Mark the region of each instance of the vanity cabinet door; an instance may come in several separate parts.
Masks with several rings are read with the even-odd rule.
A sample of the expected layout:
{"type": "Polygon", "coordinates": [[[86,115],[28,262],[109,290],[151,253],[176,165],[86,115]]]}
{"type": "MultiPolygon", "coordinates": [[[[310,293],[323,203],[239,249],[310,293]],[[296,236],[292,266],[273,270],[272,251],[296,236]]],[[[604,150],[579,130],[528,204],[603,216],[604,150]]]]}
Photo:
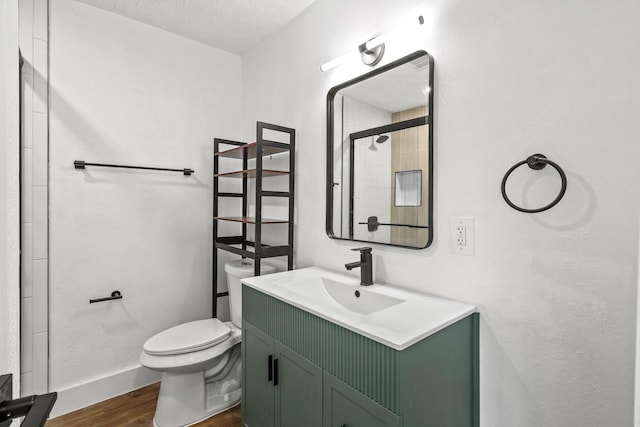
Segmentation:
{"type": "Polygon", "coordinates": [[[277,341],[275,343],[276,357],[275,361],[277,369],[277,380],[275,400],[275,411],[276,427],[322,427],[322,369],[316,365],[277,341]]]}
{"type": "Polygon", "coordinates": [[[323,416],[324,420],[323,427],[401,427],[403,419],[338,379],[325,372],[323,380],[323,416]]]}
{"type": "Polygon", "coordinates": [[[273,338],[243,321],[242,353],[243,359],[243,377],[242,384],[243,390],[242,409],[243,427],[274,427],[274,415],[275,389],[273,381],[273,360],[275,347],[273,338]]]}
{"type": "Polygon", "coordinates": [[[242,427],[322,427],[322,369],[316,365],[247,322],[243,320],[243,400],[242,404],[243,420],[242,427]]]}

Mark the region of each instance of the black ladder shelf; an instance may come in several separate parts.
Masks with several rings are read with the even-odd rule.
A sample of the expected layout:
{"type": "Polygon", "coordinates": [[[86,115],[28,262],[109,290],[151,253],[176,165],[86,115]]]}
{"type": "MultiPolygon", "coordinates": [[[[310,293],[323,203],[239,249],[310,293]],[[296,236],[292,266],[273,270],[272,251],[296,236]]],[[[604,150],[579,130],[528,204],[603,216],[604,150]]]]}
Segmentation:
{"type": "Polygon", "coordinates": [[[257,122],[256,142],[247,143],[218,138],[214,138],[213,222],[213,317],[217,317],[217,298],[227,296],[229,292],[218,292],[217,274],[218,270],[218,250],[224,250],[254,260],[254,275],[260,275],[261,260],[265,258],[287,256],[287,270],[293,270],[293,255],[295,149],[295,129],[262,122],[257,122]],[[262,216],[262,197],[280,197],[288,199],[288,219],[270,219],[262,216]],[[270,245],[263,242],[263,225],[288,224],[287,245],[270,245]],[[240,198],[242,202],[242,211],[240,216],[219,216],[219,198],[240,198]],[[263,169],[263,157],[288,152],[289,163],[288,170],[263,169]],[[263,189],[263,178],[288,175],[288,187],[286,191],[268,191],[263,189]],[[219,192],[219,179],[233,178],[242,180],[242,192],[219,192]],[[220,236],[218,222],[227,221],[241,224],[241,231],[240,235],[220,236]],[[221,157],[241,160],[243,167],[239,170],[220,172],[220,161],[221,157]],[[273,141],[265,138],[265,130],[287,134],[288,143],[273,141]],[[248,217],[249,195],[255,196],[255,217],[248,217]],[[248,224],[254,227],[254,241],[248,239],[248,224]],[[249,193],[249,178],[254,181],[255,192],[249,193]],[[250,159],[256,164],[249,167],[250,159]]]}

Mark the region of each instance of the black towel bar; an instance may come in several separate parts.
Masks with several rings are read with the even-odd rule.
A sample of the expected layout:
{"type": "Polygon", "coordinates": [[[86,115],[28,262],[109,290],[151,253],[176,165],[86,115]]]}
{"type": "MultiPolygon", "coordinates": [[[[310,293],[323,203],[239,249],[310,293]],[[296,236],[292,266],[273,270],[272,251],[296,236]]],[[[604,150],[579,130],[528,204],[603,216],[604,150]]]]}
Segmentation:
{"type": "Polygon", "coordinates": [[[161,168],[153,167],[140,166],[122,165],[109,164],[95,163],[91,163],[80,160],[74,160],[74,167],[77,169],[85,169],[86,166],[109,167],[118,168],[150,170],[165,171],[180,172],[187,176],[188,176],[194,173],[194,170],[186,168],[182,169],[161,168]]]}
{"type": "Polygon", "coordinates": [[[122,294],[117,290],[116,290],[112,292],[110,297],[101,298],[95,299],[90,299],[89,303],[91,304],[94,303],[119,299],[123,298],[122,294]]]}
{"type": "Polygon", "coordinates": [[[411,224],[384,223],[379,223],[377,216],[369,216],[367,222],[358,222],[358,224],[363,225],[368,225],[368,231],[372,232],[377,230],[380,225],[387,226],[407,227],[411,228],[415,228],[426,229],[430,227],[426,226],[423,226],[411,224]]]}

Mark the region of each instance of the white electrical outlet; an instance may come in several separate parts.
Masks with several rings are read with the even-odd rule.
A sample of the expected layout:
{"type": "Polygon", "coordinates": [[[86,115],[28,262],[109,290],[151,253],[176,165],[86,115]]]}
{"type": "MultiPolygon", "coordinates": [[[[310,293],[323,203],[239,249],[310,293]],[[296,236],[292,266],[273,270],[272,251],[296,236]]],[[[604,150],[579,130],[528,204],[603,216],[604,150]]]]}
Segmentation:
{"type": "Polygon", "coordinates": [[[462,255],[474,255],[474,217],[450,217],[450,244],[452,253],[462,255]]]}
{"type": "Polygon", "coordinates": [[[456,226],[456,245],[459,246],[466,246],[466,226],[460,224],[456,226]]]}

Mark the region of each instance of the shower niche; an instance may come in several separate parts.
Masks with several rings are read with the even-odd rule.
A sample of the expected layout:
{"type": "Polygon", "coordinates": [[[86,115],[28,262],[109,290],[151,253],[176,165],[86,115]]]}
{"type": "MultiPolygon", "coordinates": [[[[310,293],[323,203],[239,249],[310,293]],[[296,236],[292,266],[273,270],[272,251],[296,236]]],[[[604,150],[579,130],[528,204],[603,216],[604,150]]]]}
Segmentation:
{"type": "Polygon", "coordinates": [[[401,171],[395,172],[395,186],[394,190],[395,194],[395,207],[420,207],[422,204],[422,169],[417,170],[401,171]]]}
{"type": "Polygon", "coordinates": [[[375,243],[419,249],[428,247],[433,239],[433,205],[432,188],[433,166],[433,58],[425,51],[419,51],[332,88],[327,94],[327,194],[326,231],[331,238],[375,243]]]}

